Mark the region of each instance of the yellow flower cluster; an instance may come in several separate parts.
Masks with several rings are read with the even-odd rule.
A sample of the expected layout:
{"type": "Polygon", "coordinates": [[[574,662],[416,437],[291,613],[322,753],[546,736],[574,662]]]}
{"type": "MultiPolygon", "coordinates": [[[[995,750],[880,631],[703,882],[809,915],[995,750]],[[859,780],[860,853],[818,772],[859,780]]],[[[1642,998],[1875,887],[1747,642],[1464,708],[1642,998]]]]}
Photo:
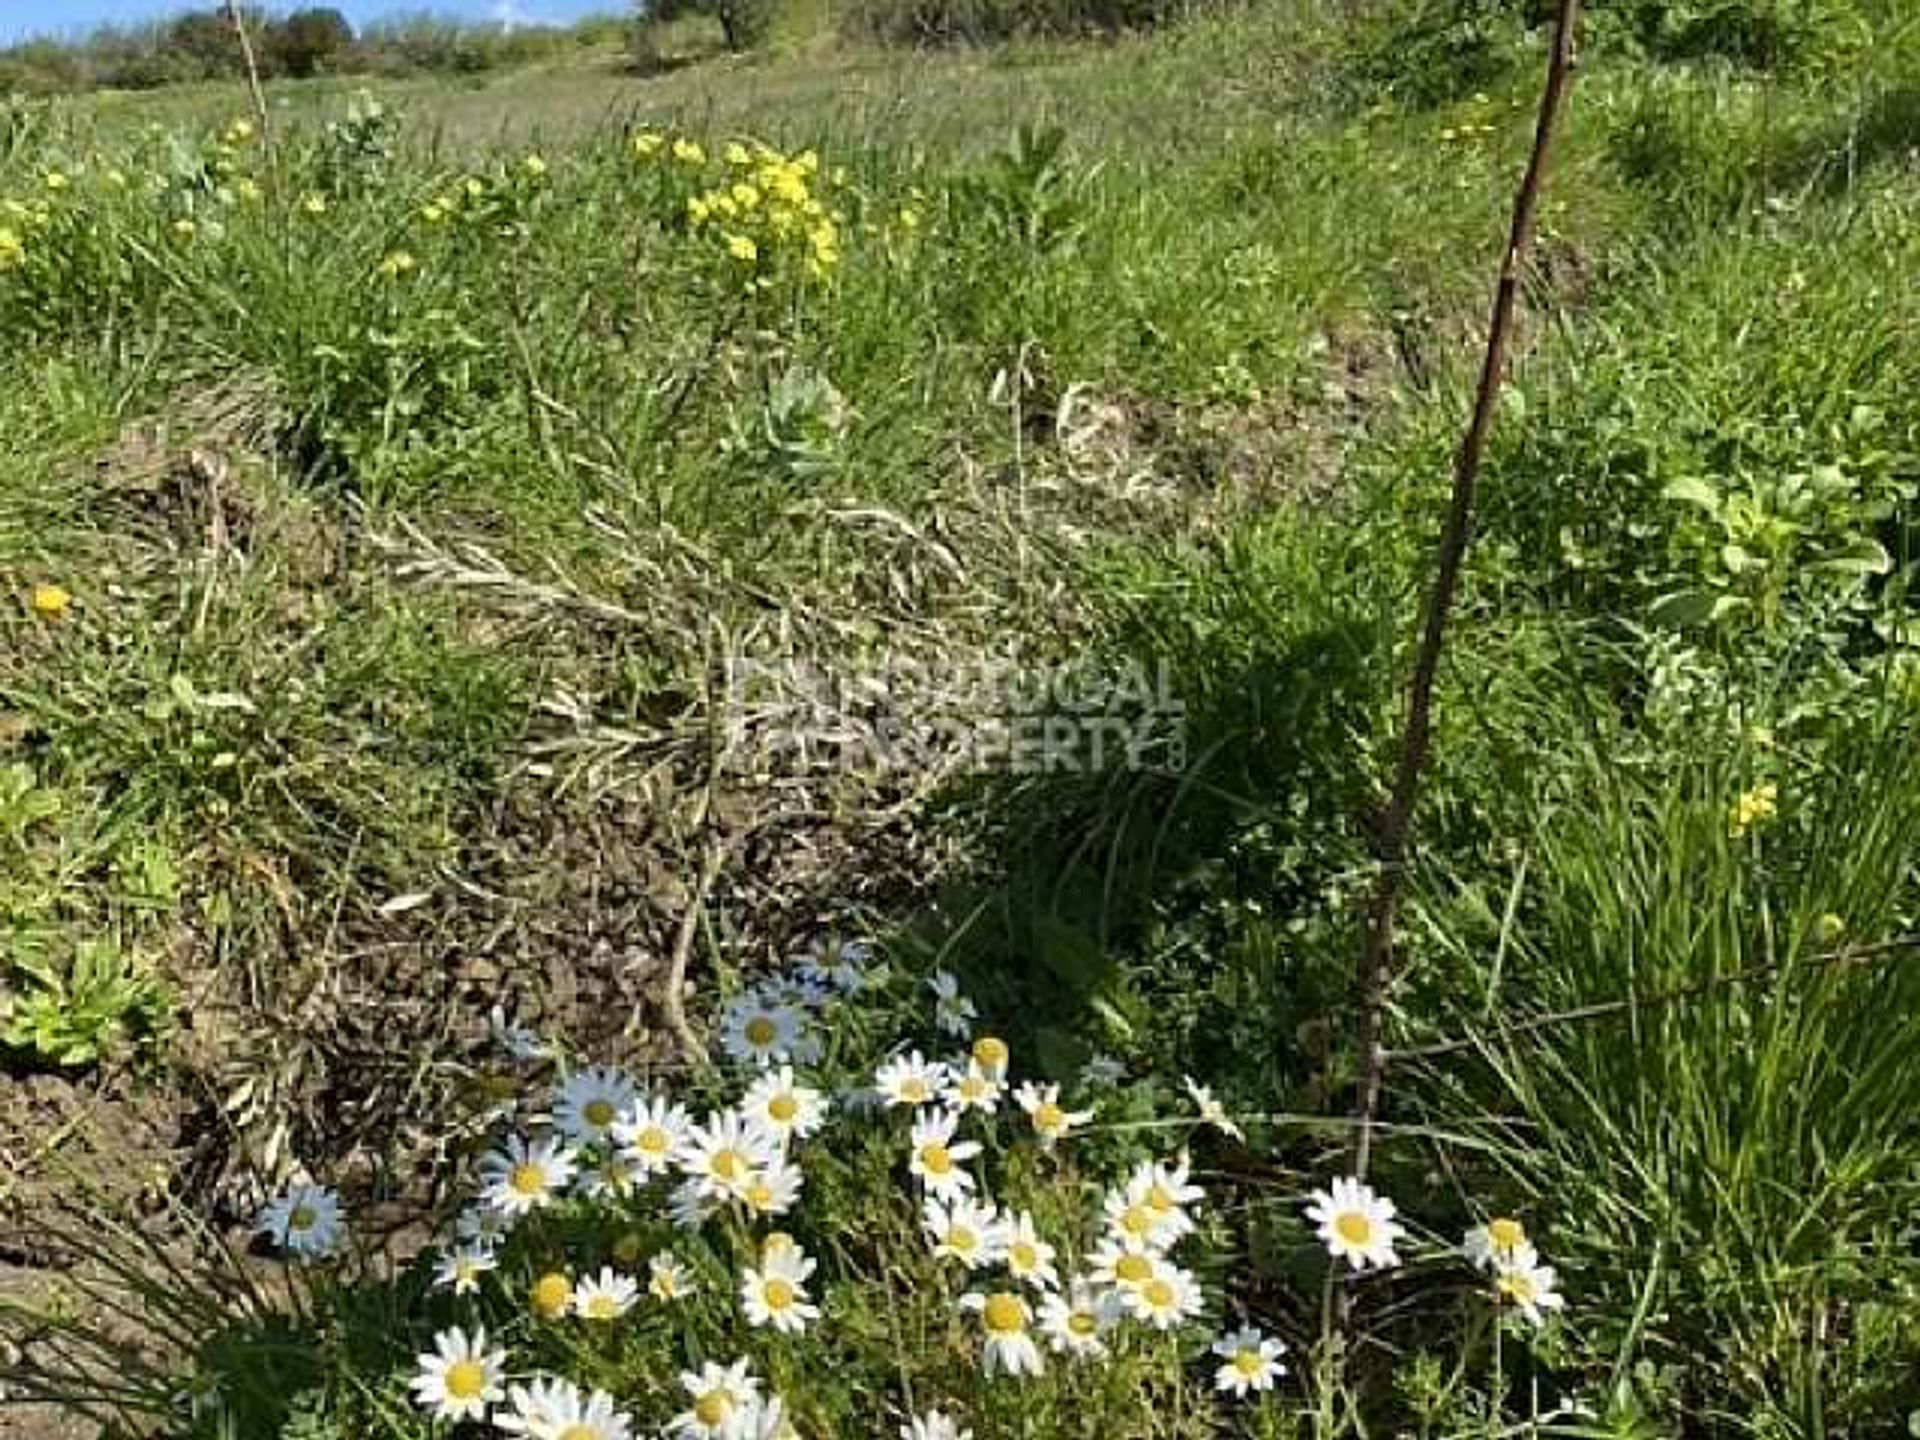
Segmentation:
{"type": "Polygon", "coordinates": [[[1778,787],[1769,781],[1741,794],[1730,809],[1728,817],[1728,831],[1730,838],[1740,839],[1757,826],[1773,820],[1778,814],[1778,787]]]}
{"type": "Polygon", "coordinates": [[[26,254],[24,242],[18,232],[4,225],[0,225],[0,270],[22,263],[26,254]]]}
{"type": "MultiPolygon", "coordinates": [[[[708,186],[685,197],[683,218],[691,231],[712,236],[722,255],[760,282],[786,261],[795,261],[811,278],[825,278],[841,260],[841,218],[823,200],[819,156],[811,148],[788,155],[761,143],[727,143],[720,156],[724,170],[700,177],[708,186]]],[[[662,161],[677,170],[706,170],[707,152],[697,141],[642,130],[629,143],[637,159],[662,161]]]]}

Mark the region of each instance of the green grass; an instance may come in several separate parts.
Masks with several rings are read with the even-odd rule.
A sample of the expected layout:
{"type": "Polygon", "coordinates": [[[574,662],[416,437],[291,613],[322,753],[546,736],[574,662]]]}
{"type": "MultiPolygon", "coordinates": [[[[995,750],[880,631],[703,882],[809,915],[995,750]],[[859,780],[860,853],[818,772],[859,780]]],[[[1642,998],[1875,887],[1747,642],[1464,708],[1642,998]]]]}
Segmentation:
{"type": "MultiPolygon", "coordinates": [[[[1391,759],[1410,635],[1533,99],[1524,65],[1437,107],[1358,104],[1349,36],[1317,6],[1266,3],[1095,46],[1030,43],[915,58],[791,37],[772,54],[631,76],[611,52],[477,80],[381,83],[379,116],[332,81],[271,89],[278,152],[223,135],[245,97],[212,87],[26,108],[0,156],[0,218],[24,254],[0,279],[0,757],[33,799],[0,834],[0,932],[23,959],[72,969],[102,936],[146,979],[111,1045],[135,1044],[157,1088],[209,1085],[238,1117],[229,1168],[269,1151],[326,1171],[378,1136],[368,1195],[414,1203],[415,1137],[468,1112],[476,1019],[496,998],[543,1010],[587,1052],[657,1061],[661,975],[709,845],[729,844],[693,953],[702,998],[835,922],[881,930],[902,957],[958,963],[1024,1055],[1062,1074],[1103,1049],[1160,1078],[1202,1073],[1257,1122],[1221,1215],[1225,1295],[1307,1349],[1320,1324],[1291,1209],[1262,1182],[1328,1172],[1353,1074],[1348,999],[1371,822],[1391,759]],[[1186,765],[1072,777],[808,770],[769,723],[734,737],[716,780],[712,673],[726,658],[782,655],[842,676],[905,657],[923,668],[897,699],[933,712],[941,676],[1015,649],[1025,661],[1164,666],[1188,711],[1186,765]],[[837,215],[830,277],[761,229],[763,290],[684,209],[744,138],[819,156],[810,186],[837,215]],[[236,1041],[217,1063],[156,1035],[149,995],[186,984],[236,1041]],[[651,128],[702,142],[698,166],[631,147],[651,128]],[[27,603],[42,582],[75,597],[57,619],[27,603]]],[[[1395,1045],[1467,1044],[1393,1074],[1382,1183],[1442,1231],[1493,1197],[1524,1205],[1575,1302],[1531,1374],[1629,1424],[1773,1435],[1863,1433],[1912,1405],[1910,1128],[1903,937],[1915,928],[1913,504],[1920,471],[1913,32],[1891,29],[1843,73],[1755,76],[1598,50],[1577,81],[1452,650],[1390,1030],[1395,1045]],[[1730,837],[1729,807],[1762,781],[1779,786],[1779,823],[1730,837]],[[1858,963],[1801,965],[1830,911],[1858,963]],[[1648,1017],[1514,1026],[1630,998],[1648,1017]]],[[[1325,1435],[1416,1425],[1489,1426],[1483,1376],[1442,1402],[1422,1361],[1459,1316],[1416,1285],[1361,1306],[1369,1344],[1298,1423],[1325,1435]]],[[[876,1330],[814,1415],[843,1428],[892,1384],[876,1330]]],[[[858,1229],[865,1172],[845,1176],[820,1224],[858,1229]]],[[[879,1242],[842,1256],[852,1288],[895,1252],[879,1242]]],[[[378,1390],[386,1350],[329,1372],[378,1390]]],[[[356,1424],[405,1413],[356,1389],[356,1424]]],[[[1148,1387],[1194,1375],[1163,1354],[1148,1387]]]]}

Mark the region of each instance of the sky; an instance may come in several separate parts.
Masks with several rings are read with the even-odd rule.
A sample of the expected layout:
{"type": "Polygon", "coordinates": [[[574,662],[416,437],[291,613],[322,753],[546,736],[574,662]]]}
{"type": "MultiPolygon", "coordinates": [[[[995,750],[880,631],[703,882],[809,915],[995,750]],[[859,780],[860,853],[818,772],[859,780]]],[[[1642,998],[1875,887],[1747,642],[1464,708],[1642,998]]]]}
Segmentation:
{"type": "MultiPolygon", "coordinates": [[[[168,16],[188,9],[211,8],[211,0],[51,0],[0,0],[0,45],[37,35],[83,34],[98,25],[141,21],[168,16]]],[[[591,14],[622,10],[622,0],[312,0],[336,6],[357,26],[371,20],[399,14],[431,13],[477,20],[502,20],[520,23],[539,21],[566,22],[591,14]]],[[[283,0],[268,7],[277,11],[300,7],[307,0],[283,0]]]]}

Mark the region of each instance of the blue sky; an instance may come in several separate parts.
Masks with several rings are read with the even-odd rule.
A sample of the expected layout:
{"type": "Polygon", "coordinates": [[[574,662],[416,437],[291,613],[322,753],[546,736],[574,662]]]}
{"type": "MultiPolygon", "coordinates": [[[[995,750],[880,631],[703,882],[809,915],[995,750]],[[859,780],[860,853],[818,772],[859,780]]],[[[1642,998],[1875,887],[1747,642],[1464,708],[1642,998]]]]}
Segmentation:
{"type": "MultiPolygon", "coordinates": [[[[45,0],[0,0],[0,45],[35,35],[83,33],[101,24],[136,22],[171,15],[187,9],[212,8],[213,0],[45,0]]],[[[622,0],[313,0],[333,4],[358,25],[377,18],[423,11],[478,20],[499,19],[569,21],[589,14],[623,10],[622,0]]],[[[284,0],[269,7],[278,11],[296,7],[305,0],[284,0]]]]}

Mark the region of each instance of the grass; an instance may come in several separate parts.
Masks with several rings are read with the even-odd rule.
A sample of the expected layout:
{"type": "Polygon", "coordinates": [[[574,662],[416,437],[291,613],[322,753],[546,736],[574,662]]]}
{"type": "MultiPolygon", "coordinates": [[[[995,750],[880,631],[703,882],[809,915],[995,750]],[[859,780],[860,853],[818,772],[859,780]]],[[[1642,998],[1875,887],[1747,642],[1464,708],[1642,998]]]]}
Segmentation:
{"type": "MultiPolygon", "coordinates": [[[[1339,17],[1274,2],[1094,46],[1028,43],[922,58],[816,43],[635,78],[609,52],[476,81],[382,83],[377,111],[331,82],[273,87],[277,155],[230,127],[243,97],[215,87],[30,106],[5,131],[0,187],[23,259],[0,270],[0,589],[0,799],[0,921],[22,995],[36,965],[69,974],[103,937],[136,977],[85,1031],[162,1093],[212,1095],[217,1172],[276,1184],[295,1162],[402,1210],[433,1210],[489,1084],[479,1017],[500,1001],[594,1055],[671,1073],[667,973],[690,955],[696,1010],[832,926],[878,932],[905,973],[951,964],[1025,1058],[1058,1079],[1113,1051],[1141,1078],[1099,1132],[1114,1164],[1182,1072],[1205,1075],[1249,1122],[1251,1145],[1202,1151],[1220,1195],[1212,1314],[1255,1317],[1295,1344],[1305,1400],[1261,1425],[1475,1434],[1522,1392],[1450,1280],[1362,1289],[1366,1346],[1334,1357],[1290,1191],[1332,1167],[1353,1068],[1347,998],[1369,850],[1449,448],[1459,425],[1532,93],[1523,68],[1426,109],[1359,95],[1339,17]],[[889,665],[900,715],[980,725],[995,707],[951,680],[1004,657],[1164,671],[1186,710],[1186,760],[1090,775],[982,775],[950,744],[901,769],[857,750],[822,768],[788,743],[829,678],[889,665]],[[830,246],[755,223],[690,227],[685,202],[731,175],[729,140],[775,145],[836,217],[830,246]],[[764,710],[726,709],[714,677],[736,661],[782,662],[764,710]],[[698,164],[631,143],[653,130],[702,143],[698,164]],[[184,1036],[153,1016],[169,986],[194,1009],[184,1036]],[[725,229],[758,237],[751,268],[725,250],[725,229]],[[46,582],[74,597],[57,615],[29,603],[46,582]]],[[[1393,1075],[1380,1182],[1442,1236],[1499,1203],[1524,1207],[1575,1302],[1526,1363],[1541,1393],[1581,1395],[1619,1432],[1861,1434],[1911,1407],[1910,1134],[1903,938],[1914,930],[1912,503],[1920,473],[1915,348],[1914,34],[1896,28],[1840,77],[1652,64],[1601,48],[1577,84],[1449,670],[1391,1035],[1415,1056],[1393,1075]],[[1736,837],[1728,815],[1766,783],[1782,813],[1736,837]],[[1630,998],[1626,1019],[1547,1017],[1630,998]]],[[[882,1235],[834,1256],[854,1322],[842,1380],[801,1401],[834,1434],[903,1399],[871,1276],[925,1257],[882,1235]]],[[[358,1319],[330,1324],[326,1424],[417,1428],[387,1382],[424,1336],[410,1320],[363,1354],[358,1319]]],[[[859,1198],[889,1182],[879,1143],[825,1188],[814,1244],[880,1224],[859,1198]]],[[[1194,1356],[1160,1352],[1131,1376],[1184,1418],[1103,1433],[1172,1435],[1197,1414],[1194,1356]]],[[[681,1359],[653,1332],[641,1349],[592,1362],[609,1382],[681,1359]]],[[[1080,1433],[1065,1412],[1038,1432],[991,1408],[980,1433],[1080,1433]]],[[[397,1304],[374,1276],[345,1306],[397,1304]]],[[[12,1063],[61,1070],[51,1044],[12,1063]]]]}

